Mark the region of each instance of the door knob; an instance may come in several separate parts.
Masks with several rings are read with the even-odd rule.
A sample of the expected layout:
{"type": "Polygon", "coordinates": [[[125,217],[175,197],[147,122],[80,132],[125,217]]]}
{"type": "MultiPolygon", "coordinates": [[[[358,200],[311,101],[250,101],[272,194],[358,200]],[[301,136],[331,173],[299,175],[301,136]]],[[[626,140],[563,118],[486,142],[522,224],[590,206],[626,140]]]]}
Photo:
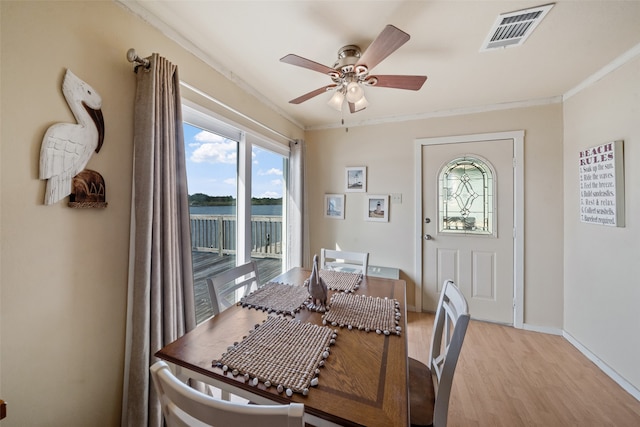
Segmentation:
{"type": "Polygon", "coordinates": [[[434,238],[429,234],[425,234],[424,237],[425,240],[431,240],[434,238]]]}

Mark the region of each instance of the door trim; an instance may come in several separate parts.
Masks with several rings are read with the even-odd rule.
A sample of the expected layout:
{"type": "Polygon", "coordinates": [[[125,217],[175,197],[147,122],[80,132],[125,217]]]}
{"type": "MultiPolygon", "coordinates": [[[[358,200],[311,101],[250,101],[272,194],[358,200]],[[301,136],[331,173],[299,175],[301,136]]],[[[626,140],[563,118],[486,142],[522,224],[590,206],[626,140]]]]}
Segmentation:
{"type": "Polygon", "coordinates": [[[513,327],[523,329],[524,319],[524,134],[524,130],[440,137],[416,138],[414,155],[415,163],[415,180],[416,185],[415,202],[415,251],[416,257],[414,261],[416,282],[415,291],[415,310],[422,311],[422,289],[423,251],[422,232],[423,228],[422,219],[422,196],[423,192],[422,147],[430,145],[464,143],[511,139],[513,143],[514,163],[513,171],[514,231],[513,247],[514,251],[514,286],[513,327]]]}

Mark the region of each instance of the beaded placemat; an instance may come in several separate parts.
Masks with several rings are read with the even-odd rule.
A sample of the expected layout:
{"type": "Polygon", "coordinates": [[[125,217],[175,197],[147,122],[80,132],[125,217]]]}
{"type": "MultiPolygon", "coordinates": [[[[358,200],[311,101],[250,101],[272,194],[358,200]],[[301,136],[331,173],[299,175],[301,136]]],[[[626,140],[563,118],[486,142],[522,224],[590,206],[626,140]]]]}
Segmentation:
{"type": "Polygon", "coordinates": [[[309,387],[318,385],[319,368],[323,366],[330,353],[330,345],[334,344],[337,337],[337,331],[325,326],[321,326],[280,317],[270,316],[263,324],[259,325],[242,341],[232,346],[217,360],[213,360],[213,365],[221,367],[225,373],[230,372],[235,376],[242,375],[248,383],[257,386],[260,381],[267,387],[276,386],[279,393],[285,392],[289,396],[296,392],[308,395],[309,387]]]}
{"type": "Polygon", "coordinates": [[[328,311],[323,316],[323,324],[329,324],[333,326],[346,327],[350,329],[356,328],[367,332],[374,331],[379,334],[383,334],[388,335],[393,334],[400,335],[402,327],[398,325],[401,315],[398,301],[394,299],[383,298],[357,294],[335,293],[331,298],[328,311]]]}
{"type": "Polygon", "coordinates": [[[268,282],[250,294],[242,298],[239,303],[244,307],[260,309],[266,311],[295,316],[295,313],[299,312],[304,303],[310,297],[306,287],[296,286],[274,282],[268,282]]]}
{"type": "Polygon", "coordinates": [[[352,292],[357,290],[362,280],[362,274],[358,273],[352,273],[321,269],[320,272],[320,276],[325,282],[328,288],[335,291],[352,292]]]}

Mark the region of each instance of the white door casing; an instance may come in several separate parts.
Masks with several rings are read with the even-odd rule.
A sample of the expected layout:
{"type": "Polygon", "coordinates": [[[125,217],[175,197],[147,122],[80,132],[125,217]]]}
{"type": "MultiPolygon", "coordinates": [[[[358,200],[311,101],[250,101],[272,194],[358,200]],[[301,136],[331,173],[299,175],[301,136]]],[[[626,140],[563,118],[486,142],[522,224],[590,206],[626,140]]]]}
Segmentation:
{"type": "Polygon", "coordinates": [[[444,276],[455,280],[467,296],[472,317],[479,319],[511,324],[521,329],[523,323],[523,249],[524,245],[523,224],[523,153],[524,131],[456,136],[437,138],[423,138],[416,140],[416,272],[417,284],[415,293],[416,309],[430,311],[437,300],[444,276]],[[444,233],[439,231],[438,210],[438,177],[441,169],[448,161],[467,155],[487,160],[495,169],[497,212],[496,228],[492,234],[481,236],[444,233]],[[426,233],[431,236],[432,240],[425,240],[426,233]],[[429,218],[430,222],[426,223],[424,218],[429,218]]]}

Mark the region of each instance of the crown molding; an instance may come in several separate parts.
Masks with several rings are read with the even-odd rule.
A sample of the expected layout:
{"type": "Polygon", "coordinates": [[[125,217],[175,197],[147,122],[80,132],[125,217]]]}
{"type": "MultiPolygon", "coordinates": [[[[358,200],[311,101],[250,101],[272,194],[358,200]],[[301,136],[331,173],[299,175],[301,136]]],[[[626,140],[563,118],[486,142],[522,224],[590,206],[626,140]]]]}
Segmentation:
{"type": "Polygon", "coordinates": [[[252,86],[232,72],[223,66],[215,59],[197,47],[191,42],[175,31],[166,23],[156,16],[150,13],[138,3],[141,3],[136,0],[112,0],[150,25],[155,28],[168,38],[176,43],[186,50],[191,53],[226,78],[245,92],[259,100],[263,104],[285,119],[304,130],[304,125],[299,122],[284,111],[263,95],[252,86]]]}
{"type": "Polygon", "coordinates": [[[563,95],[563,102],[591,86],[617,69],[626,64],[640,55],[640,44],[638,44],[611,62],[570,90],[563,95]]]}
{"type": "Polygon", "coordinates": [[[510,109],[515,109],[554,104],[562,102],[562,96],[553,97],[522,101],[511,102],[472,107],[464,107],[453,109],[409,115],[366,120],[350,123],[347,125],[322,125],[305,127],[305,131],[320,130],[346,127],[351,128],[389,123],[421,120],[445,117],[458,116],[510,109]]]}

